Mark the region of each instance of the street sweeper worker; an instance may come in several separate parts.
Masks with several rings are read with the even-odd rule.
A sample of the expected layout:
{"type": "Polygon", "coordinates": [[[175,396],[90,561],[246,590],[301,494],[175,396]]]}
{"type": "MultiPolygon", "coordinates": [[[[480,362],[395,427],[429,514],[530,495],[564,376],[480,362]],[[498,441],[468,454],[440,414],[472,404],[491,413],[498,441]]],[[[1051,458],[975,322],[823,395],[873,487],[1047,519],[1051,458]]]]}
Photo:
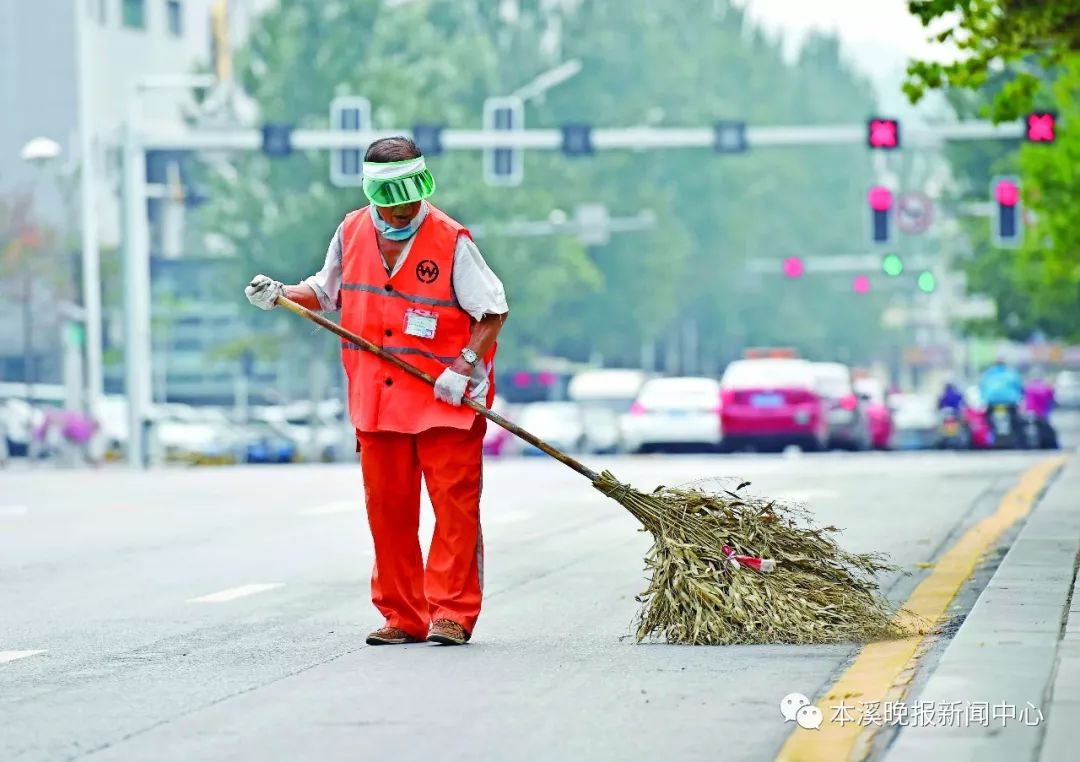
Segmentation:
{"type": "Polygon", "coordinates": [[[253,305],[269,310],[282,295],[314,311],[341,311],[341,325],[437,378],[435,388],[351,344],[342,344],[342,358],[347,377],[350,416],[356,432],[375,556],[371,587],[373,602],[385,618],[385,625],[366,637],[370,646],[427,641],[456,646],[469,641],[482,605],[483,546],[479,516],[483,437],[487,420],[461,403],[465,394],[489,407],[493,400],[495,341],[508,313],[503,287],[464,227],[426,200],[435,191],[435,181],[418,147],[404,136],[380,139],[369,146],[363,162],[363,191],[371,204],[346,215],[331,241],[322,270],[299,284],[289,286],[258,274],[244,291],[253,305]],[[425,571],[418,537],[421,475],[425,482],[437,519],[425,571]]]}

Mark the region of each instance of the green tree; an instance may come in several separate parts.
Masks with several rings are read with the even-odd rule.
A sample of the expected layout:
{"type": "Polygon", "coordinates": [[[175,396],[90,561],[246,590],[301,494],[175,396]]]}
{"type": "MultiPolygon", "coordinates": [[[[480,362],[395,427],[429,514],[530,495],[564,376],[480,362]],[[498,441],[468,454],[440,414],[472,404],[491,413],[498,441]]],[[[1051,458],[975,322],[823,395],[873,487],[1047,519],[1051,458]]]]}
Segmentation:
{"type": "MultiPolygon", "coordinates": [[[[510,69],[524,76],[528,55],[508,57],[516,66],[502,67],[491,25],[498,20],[479,13],[458,13],[460,5],[449,0],[430,0],[386,11],[376,0],[330,3],[302,0],[277,6],[262,17],[248,46],[238,57],[239,80],[266,120],[298,121],[303,126],[325,127],[328,102],[336,95],[362,94],[373,102],[375,126],[384,127],[429,123],[478,126],[483,97],[509,91],[523,83],[510,69]]],[[[200,224],[224,237],[237,260],[237,281],[228,287],[235,294],[241,279],[259,271],[293,283],[318,269],[330,238],[345,213],[366,203],[360,191],[340,191],[328,185],[328,155],[311,152],[276,161],[257,154],[236,158],[234,170],[210,178],[209,194],[213,199],[200,224]]],[[[515,329],[528,344],[542,345],[540,330],[544,316],[557,313],[561,295],[595,287],[598,274],[574,240],[493,239],[481,241],[491,263],[504,277],[514,309],[515,329]]],[[[480,155],[456,153],[429,159],[440,184],[437,203],[465,222],[493,222],[517,218],[531,219],[557,206],[557,197],[538,184],[512,193],[480,184],[480,155]]],[[[309,328],[296,325],[290,341],[311,335],[309,328]]],[[[544,70],[535,60],[526,79],[544,70]]]]}
{"type": "MultiPolygon", "coordinates": [[[[582,360],[599,351],[609,363],[636,363],[643,340],[668,341],[688,319],[698,325],[703,354],[719,363],[754,342],[795,344],[809,354],[828,354],[842,343],[854,358],[870,358],[877,346],[877,302],[810,286],[792,289],[775,278],[754,291],[744,284],[747,258],[796,254],[823,255],[856,251],[864,239],[863,198],[873,173],[862,147],[767,148],[741,156],[719,156],[711,150],[608,151],[573,159],[556,152],[527,152],[525,185],[512,190],[483,186],[479,153],[453,152],[429,159],[440,186],[435,202],[462,221],[490,226],[514,220],[541,220],[557,209],[571,214],[580,203],[605,203],[614,217],[652,209],[658,222],[654,231],[612,236],[609,244],[586,248],[576,237],[513,238],[488,235],[478,242],[506,285],[513,312],[502,343],[504,361],[518,362],[531,353],[555,353],[582,360]]],[[[678,4],[605,0],[559,6],[540,0],[458,2],[423,0],[389,10],[374,0],[329,3],[299,0],[269,10],[237,61],[241,82],[258,104],[263,118],[324,127],[327,104],[334,95],[361,94],[372,100],[377,127],[439,122],[452,127],[478,127],[484,97],[510,93],[554,65],[575,57],[583,62],[581,74],[527,105],[528,125],[553,127],[576,120],[603,126],[701,126],[726,117],[757,124],[832,123],[862,119],[873,107],[869,86],[843,65],[835,38],[811,38],[794,63],[785,63],[779,45],[749,25],[741,11],[715,0],[691,0],[678,4]]],[[[202,225],[224,237],[237,260],[237,283],[226,284],[233,299],[246,276],[259,271],[293,282],[317,269],[330,236],[346,210],[365,203],[360,192],[329,188],[326,154],[309,153],[275,161],[256,154],[237,158],[232,172],[213,177],[202,225]]],[[[294,340],[311,332],[293,321],[294,340]]]]}
{"type": "Polygon", "coordinates": [[[927,27],[936,27],[932,38],[941,43],[952,43],[961,55],[953,62],[911,61],[904,91],[916,103],[927,90],[948,88],[979,89],[988,83],[1003,66],[1010,69],[1008,80],[993,101],[991,111],[995,120],[1014,119],[1030,109],[1045,80],[1041,72],[1059,67],[1073,54],[1080,52],[1080,0],[1054,0],[1050,2],[1035,0],[910,0],[907,7],[927,27]]]}

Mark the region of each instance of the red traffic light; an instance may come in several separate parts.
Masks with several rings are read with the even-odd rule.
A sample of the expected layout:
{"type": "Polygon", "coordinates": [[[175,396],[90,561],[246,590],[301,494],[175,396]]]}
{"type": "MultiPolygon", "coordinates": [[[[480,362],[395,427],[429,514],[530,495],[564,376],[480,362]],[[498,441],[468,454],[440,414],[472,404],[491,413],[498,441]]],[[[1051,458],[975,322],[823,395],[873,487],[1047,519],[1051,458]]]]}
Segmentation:
{"type": "Polygon", "coordinates": [[[794,279],[801,277],[805,271],[805,266],[803,261],[800,257],[794,256],[786,258],[783,262],[783,271],[786,277],[794,279]]]}
{"type": "Polygon", "coordinates": [[[1032,112],[1026,116],[1026,139],[1030,142],[1052,143],[1056,140],[1056,114],[1052,112],[1032,112]]]}
{"type": "Polygon", "coordinates": [[[869,277],[865,275],[856,275],[852,281],[852,290],[858,294],[867,294],[870,290],[871,286],[869,277]]]}
{"type": "Polygon", "coordinates": [[[1018,203],[1020,196],[1019,186],[1013,181],[1009,179],[1002,179],[997,182],[994,189],[995,200],[1001,205],[1010,207],[1014,206],[1018,203]]]}
{"type": "Polygon", "coordinates": [[[868,202],[873,210],[877,212],[883,212],[887,211],[891,208],[893,201],[893,194],[887,187],[878,185],[871,188],[868,192],[867,196],[868,202]]]}
{"type": "Polygon", "coordinates": [[[885,244],[891,242],[892,236],[890,221],[890,214],[894,201],[892,192],[885,186],[878,185],[870,188],[867,194],[867,199],[871,212],[870,222],[871,242],[878,244],[885,244]]]}
{"type": "Polygon", "coordinates": [[[883,149],[888,150],[900,148],[900,140],[899,123],[897,119],[883,118],[872,118],[868,120],[867,140],[868,146],[873,149],[883,149]]]}
{"type": "Polygon", "coordinates": [[[991,220],[991,231],[993,244],[1000,248],[1017,248],[1022,244],[1023,234],[1023,221],[1021,215],[1021,190],[1020,179],[1015,176],[994,176],[991,183],[991,193],[993,201],[996,205],[996,211],[991,220]]]}

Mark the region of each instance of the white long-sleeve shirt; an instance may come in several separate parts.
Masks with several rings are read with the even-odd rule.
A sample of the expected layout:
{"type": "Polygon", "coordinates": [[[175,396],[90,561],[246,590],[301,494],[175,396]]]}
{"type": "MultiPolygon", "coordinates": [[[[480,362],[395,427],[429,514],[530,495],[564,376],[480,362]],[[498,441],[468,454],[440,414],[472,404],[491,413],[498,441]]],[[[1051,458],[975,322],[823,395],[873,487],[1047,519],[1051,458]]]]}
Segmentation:
{"type": "MultiPolygon", "coordinates": [[[[452,276],[452,284],[455,297],[460,307],[478,321],[488,314],[506,314],[508,309],[502,282],[489,267],[475,243],[467,236],[461,235],[458,239],[455,251],[452,276]]],[[[342,275],[342,224],[338,228],[328,248],[322,270],[303,281],[313,289],[323,311],[334,311],[340,309],[340,294],[342,275]]],[[[406,261],[416,236],[414,234],[407,242],[392,271],[387,268],[388,275],[394,276],[406,261]]],[[[423,221],[428,212],[428,204],[424,202],[418,214],[419,222],[423,221]]]]}

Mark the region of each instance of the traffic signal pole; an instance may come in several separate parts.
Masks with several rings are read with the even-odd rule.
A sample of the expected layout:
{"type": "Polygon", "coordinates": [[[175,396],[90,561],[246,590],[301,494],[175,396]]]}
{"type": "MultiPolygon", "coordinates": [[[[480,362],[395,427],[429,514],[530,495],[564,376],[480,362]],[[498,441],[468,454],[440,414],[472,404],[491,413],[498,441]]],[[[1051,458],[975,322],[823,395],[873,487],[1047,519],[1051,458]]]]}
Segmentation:
{"type": "MultiPolygon", "coordinates": [[[[596,150],[638,150],[692,148],[713,148],[715,140],[715,128],[641,127],[599,128],[591,130],[591,145],[596,150]]],[[[861,145],[865,143],[865,124],[849,125],[803,125],[746,127],[746,137],[748,149],[786,146],[861,145]]],[[[259,129],[203,130],[172,128],[143,133],[141,142],[146,150],[217,150],[256,151],[262,149],[262,137],[259,129]]],[[[505,148],[532,150],[561,150],[563,133],[558,128],[527,128],[515,131],[446,129],[441,132],[441,147],[447,151],[505,148]]],[[[937,145],[941,142],[995,139],[1021,139],[1024,134],[1023,124],[996,124],[989,122],[968,122],[905,129],[905,146],[937,145]]],[[[364,148],[377,139],[413,133],[410,128],[355,131],[298,129],[291,132],[291,145],[294,150],[320,150],[364,148]]]]}
{"type": "MultiPolygon", "coordinates": [[[[138,94],[149,87],[203,88],[210,85],[205,77],[179,76],[140,82],[132,92],[123,144],[124,171],[123,176],[124,241],[125,375],[129,405],[128,462],[135,467],[146,467],[149,447],[151,358],[149,243],[145,159],[147,150],[212,151],[263,151],[264,132],[259,129],[194,129],[179,127],[149,129],[140,124],[138,94]]],[[[589,129],[590,150],[717,149],[718,124],[704,127],[654,127],[644,126],[589,129]]],[[[866,123],[830,125],[745,126],[745,149],[792,146],[866,145],[866,123]]],[[[498,148],[557,151],[566,149],[562,128],[528,128],[510,131],[445,129],[439,132],[443,151],[480,150],[498,148]]],[[[905,146],[938,145],[943,141],[1023,138],[1024,124],[963,123],[904,128],[905,146]]],[[[289,129],[286,138],[289,150],[363,149],[378,138],[413,134],[410,128],[361,131],[289,129]]]]}

